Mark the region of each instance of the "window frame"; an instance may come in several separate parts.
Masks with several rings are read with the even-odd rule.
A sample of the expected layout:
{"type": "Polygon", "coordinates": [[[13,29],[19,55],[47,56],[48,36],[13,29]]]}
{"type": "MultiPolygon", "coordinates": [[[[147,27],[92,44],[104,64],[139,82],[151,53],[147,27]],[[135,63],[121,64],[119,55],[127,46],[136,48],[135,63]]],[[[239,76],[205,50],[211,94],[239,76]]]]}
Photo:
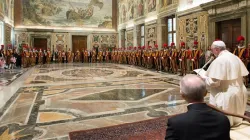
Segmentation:
{"type": "Polygon", "coordinates": [[[141,24],[140,29],[140,41],[141,47],[144,46],[145,46],[145,25],[143,24],[141,24]],[[143,32],[144,34],[142,36],[142,26],[143,28],[143,32]],[[142,45],[142,38],[144,40],[142,45]]]}
{"type": "Polygon", "coordinates": [[[167,36],[166,34],[167,38],[167,42],[169,46],[172,42],[176,43],[176,18],[173,14],[173,16],[170,16],[166,18],[167,28],[167,36]],[[169,19],[171,19],[171,24],[172,28],[170,32],[169,30],[169,25],[168,27],[169,23],[169,19]],[[172,40],[170,42],[169,39],[169,34],[173,35],[172,36],[172,40]],[[174,37],[175,34],[175,39],[174,37]],[[175,23],[175,25],[173,24],[175,23]],[[175,19],[175,22],[174,21],[175,19]],[[175,27],[175,30],[174,28],[175,27]]]}
{"type": "Polygon", "coordinates": [[[1,37],[0,41],[0,45],[3,45],[4,43],[4,22],[0,20],[0,33],[1,37]]]}

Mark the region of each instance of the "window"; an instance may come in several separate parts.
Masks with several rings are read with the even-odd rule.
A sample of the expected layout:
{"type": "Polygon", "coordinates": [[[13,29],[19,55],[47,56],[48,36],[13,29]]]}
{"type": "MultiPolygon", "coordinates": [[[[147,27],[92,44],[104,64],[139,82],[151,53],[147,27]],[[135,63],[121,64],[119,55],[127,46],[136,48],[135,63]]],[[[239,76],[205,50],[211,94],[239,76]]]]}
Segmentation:
{"type": "Polygon", "coordinates": [[[169,44],[169,47],[172,42],[176,43],[176,18],[174,17],[168,17],[167,20],[167,28],[168,26],[167,34],[168,46],[169,44]]]}
{"type": "Polygon", "coordinates": [[[141,46],[145,46],[145,26],[143,25],[141,25],[141,46]]]}
{"type": "Polygon", "coordinates": [[[2,45],[4,40],[3,36],[4,38],[4,27],[3,29],[4,25],[2,21],[0,21],[0,45],[2,45]]]}

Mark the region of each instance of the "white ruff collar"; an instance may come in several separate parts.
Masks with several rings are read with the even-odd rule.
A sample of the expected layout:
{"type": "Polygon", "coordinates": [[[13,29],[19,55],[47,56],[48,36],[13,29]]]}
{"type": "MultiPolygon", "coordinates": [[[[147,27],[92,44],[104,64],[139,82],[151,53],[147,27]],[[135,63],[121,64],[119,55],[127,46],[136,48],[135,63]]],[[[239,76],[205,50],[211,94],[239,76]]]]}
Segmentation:
{"type": "Polygon", "coordinates": [[[243,47],[238,46],[239,49],[245,48],[245,46],[241,46],[243,47]]]}

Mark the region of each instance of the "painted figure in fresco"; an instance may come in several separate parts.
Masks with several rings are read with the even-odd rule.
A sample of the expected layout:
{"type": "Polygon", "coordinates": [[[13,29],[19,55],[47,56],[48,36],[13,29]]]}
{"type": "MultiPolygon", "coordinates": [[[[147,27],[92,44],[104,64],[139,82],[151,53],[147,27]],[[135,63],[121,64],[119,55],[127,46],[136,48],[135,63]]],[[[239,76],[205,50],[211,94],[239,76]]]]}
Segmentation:
{"type": "MultiPolygon", "coordinates": [[[[38,25],[36,24],[42,25],[59,26],[57,25],[75,26],[76,24],[80,26],[83,25],[91,25],[95,24],[95,26],[99,27],[99,25],[104,26],[109,28],[112,27],[112,8],[106,9],[102,8],[106,5],[112,4],[112,0],[105,3],[101,0],[74,0],[76,1],[68,0],[60,0],[60,2],[55,0],[22,0],[22,6],[23,4],[22,10],[25,11],[23,15],[23,20],[25,25],[38,25]],[[106,14],[108,15],[104,16],[95,15],[94,12],[98,11],[99,9],[103,11],[105,13],[101,13],[103,14],[108,13],[106,14]],[[93,23],[91,19],[94,15],[96,20],[99,20],[93,23]],[[64,18],[60,17],[62,16],[66,17],[64,18]],[[63,20],[66,19],[68,20],[63,20]]],[[[5,2],[7,0],[2,0],[5,2]]]]}
{"type": "Polygon", "coordinates": [[[10,0],[2,0],[5,1],[5,5],[4,10],[5,15],[8,15],[9,17],[9,9],[11,9],[10,4],[10,0]]]}
{"type": "Polygon", "coordinates": [[[134,0],[130,0],[129,3],[129,7],[128,5],[129,9],[129,19],[133,19],[134,17],[134,2],[133,4],[134,0]]]}
{"type": "Polygon", "coordinates": [[[122,22],[125,22],[126,20],[126,13],[127,13],[125,5],[122,5],[122,22]]]}
{"type": "Polygon", "coordinates": [[[150,12],[155,11],[156,5],[156,0],[148,0],[148,11],[150,12]]]}
{"type": "Polygon", "coordinates": [[[101,10],[103,6],[103,2],[101,2],[98,0],[91,0],[86,9],[79,8],[76,12],[75,8],[72,5],[73,4],[69,3],[70,4],[72,8],[73,9],[69,9],[66,13],[66,16],[68,20],[73,20],[84,19],[88,19],[93,16],[94,10],[94,6],[99,7],[101,10]]]}
{"type": "Polygon", "coordinates": [[[139,0],[138,9],[138,16],[143,16],[144,14],[144,7],[143,0],[139,0]]]}
{"type": "Polygon", "coordinates": [[[39,4],[38,8],[36,9],[40,11],[37,11],[37,12],[42,14],[43,15],[48,16],[52,16],[58,14],[62,11],[62,8],[60,7],[55,6],[55,4],[47,3],[44,2],[43,4],[39,4]]]}

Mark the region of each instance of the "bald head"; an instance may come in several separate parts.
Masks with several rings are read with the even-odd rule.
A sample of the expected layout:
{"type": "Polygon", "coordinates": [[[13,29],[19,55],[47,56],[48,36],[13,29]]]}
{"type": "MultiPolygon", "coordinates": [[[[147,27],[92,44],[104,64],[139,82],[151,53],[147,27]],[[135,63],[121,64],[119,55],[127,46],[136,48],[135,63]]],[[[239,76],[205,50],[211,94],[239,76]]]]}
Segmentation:
{"type": "Polygon", "coordinates": [[[205,96],[207,91],[206,90],[206,85],[205,83],[199,76],[191,74],[188,74],[181,79],[180,83],[180,87],[181,93],[185,100],[187,100],[189,102],[202,102],[204,100],[204,96],[205,96]]]}

